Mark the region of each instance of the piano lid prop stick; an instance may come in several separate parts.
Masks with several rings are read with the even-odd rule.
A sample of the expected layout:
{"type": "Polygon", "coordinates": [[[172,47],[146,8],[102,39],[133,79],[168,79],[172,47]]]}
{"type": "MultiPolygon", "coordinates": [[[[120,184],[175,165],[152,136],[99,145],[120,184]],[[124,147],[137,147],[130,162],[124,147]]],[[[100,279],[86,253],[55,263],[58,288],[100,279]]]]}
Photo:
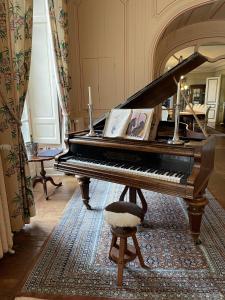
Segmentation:
{"type": "Polygon", "coordinates": [[[89,116],[89,133],[85,135],[93,137],[98,135],[94,132],[93,124],[92,108],[93,108],[91,93],[91,88],[92,87],[88,86],[89,104],[88,102],[89,116]]]}
{"type": "MultiPolygon", "coordinates": [[[[202,131],[203,134],[207,139],[208,135],[206,131],[200,122],[191,105],[186,96],[181,89],[180,93],[181,91],[181,94],[185,101],[192,113],[199,127],[202,131]]],[[[177,85],[179,84],[174,77],[174,80],[177,85]]]]}

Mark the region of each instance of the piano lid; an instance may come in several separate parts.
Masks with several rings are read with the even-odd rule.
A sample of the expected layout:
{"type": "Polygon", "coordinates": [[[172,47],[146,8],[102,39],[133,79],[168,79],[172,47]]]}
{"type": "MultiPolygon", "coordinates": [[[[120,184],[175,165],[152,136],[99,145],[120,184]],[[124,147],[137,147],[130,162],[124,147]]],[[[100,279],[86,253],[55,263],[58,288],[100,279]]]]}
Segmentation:
{"type": "MultiPolygon", "coordinates": [[[[207,61],[208,61],[208,58],[204,56],[197,52],[196,52],[190,56],[162,75],[156,79],[139,91],[130,97],[124,102],[117,106],[116,108],[152,108],[160,104],[168,98],[176,93],[178,87],[174,81],[174,77],[178,81],[181,76],[186,74],[193,70],[207,61]]],[[[99,118],[95,123],[94,121],[94,127],[102,126],[105,120],[105,116],[99,118]]]]}

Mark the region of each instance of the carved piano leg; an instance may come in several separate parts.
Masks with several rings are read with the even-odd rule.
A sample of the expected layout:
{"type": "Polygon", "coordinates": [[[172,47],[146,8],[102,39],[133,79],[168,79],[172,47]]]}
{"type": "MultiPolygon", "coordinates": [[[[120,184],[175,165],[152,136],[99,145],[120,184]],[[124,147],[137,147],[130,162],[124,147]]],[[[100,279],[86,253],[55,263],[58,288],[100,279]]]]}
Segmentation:
{"type": "Polygon", "coordinates": [[[201,222],[204,211],[205,206],[208,202],[206,198],[205,197],[201,197],[194,200],[186,200],[188,204],[188,211],[190,228],[193,238],[196,244],[200,244],[201,242],[199,238],[200,232],[201,222]]]}
{"type": "Polygon", "coordinates": [[[90,210],[92,209],[90,205],[89,204],[89,198],[90,200],[89,193],[89,188],[90,178],[77,175],[75,177],[77,178],[80,188],[83,200],[83,202],[87,209],[90,210]]]}

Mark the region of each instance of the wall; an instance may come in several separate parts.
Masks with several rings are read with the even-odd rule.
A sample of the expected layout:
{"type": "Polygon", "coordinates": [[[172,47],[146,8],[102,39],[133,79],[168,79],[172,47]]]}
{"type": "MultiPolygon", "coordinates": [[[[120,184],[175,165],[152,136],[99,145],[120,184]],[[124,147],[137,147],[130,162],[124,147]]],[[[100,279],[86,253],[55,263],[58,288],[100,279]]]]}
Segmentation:
{"type": "Polygon", "coordinates": [[[191,73],[186,76],[185,75],[186,81],[186,83],[188,86],[198,84],[206,84],[206,79],[207,77],[211,77],[215,75],[214,74],[213,72],[208,72],[206,73],[191,73]]]}
{"type": "Polygon", "coordinates": [[[69,0],[70,48],[70,64],[73,87],[71,91],[72,107],[71,115],[77,120],[77,127],[79,130],[79,124],[87,123],[87,117],[88,85],[92,87],[93,100],[94,104],[94,116],[96,117],[112,108],[143,87],[153,79],[154,53],[157,44],[161,33],[168,23],[178,15],[190,8],[210,1],[196,0],[69,0]]]}

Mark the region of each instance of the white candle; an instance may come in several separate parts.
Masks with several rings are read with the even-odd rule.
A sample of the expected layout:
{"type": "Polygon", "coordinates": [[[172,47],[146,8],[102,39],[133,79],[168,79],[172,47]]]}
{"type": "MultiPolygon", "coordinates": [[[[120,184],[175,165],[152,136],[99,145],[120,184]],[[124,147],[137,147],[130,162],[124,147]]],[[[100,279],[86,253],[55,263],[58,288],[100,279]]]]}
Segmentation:
{"type": "Polygon", "coordinates": [[[92,101],[91,92],[91,88],[92,87],[88,86],[88,90],[89,100],[89,105],[92,105],[92,101]]]}

